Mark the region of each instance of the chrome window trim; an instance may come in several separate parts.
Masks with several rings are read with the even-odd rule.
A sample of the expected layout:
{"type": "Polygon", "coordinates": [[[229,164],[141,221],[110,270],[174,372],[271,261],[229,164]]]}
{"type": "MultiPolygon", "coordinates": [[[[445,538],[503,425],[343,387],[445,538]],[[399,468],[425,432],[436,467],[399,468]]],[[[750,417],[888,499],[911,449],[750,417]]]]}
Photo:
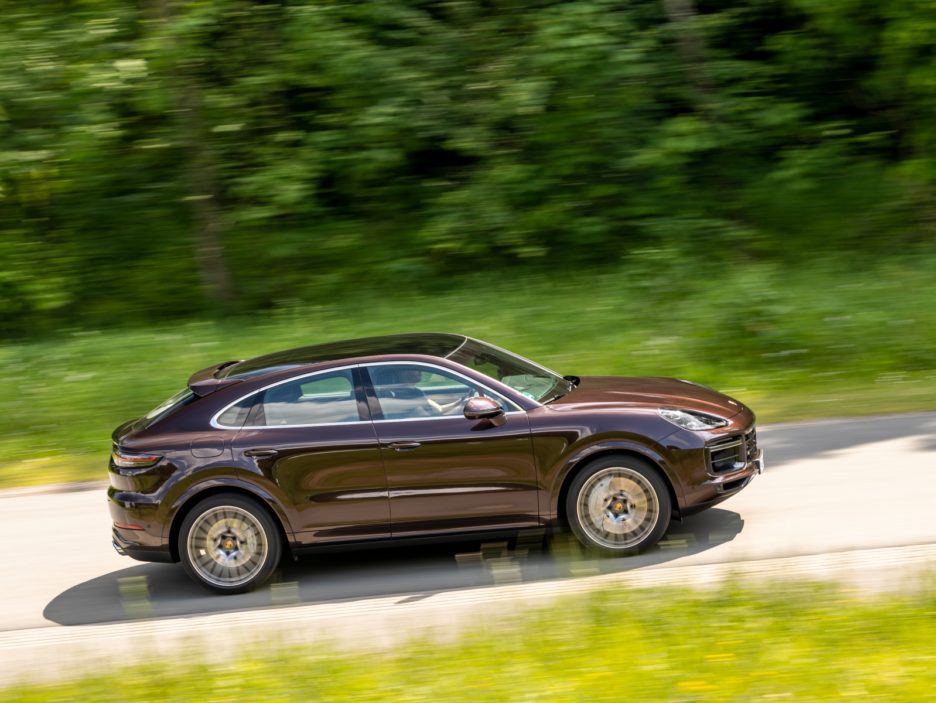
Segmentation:
{"type": "MultiPolygon", "coordinates": [[[[458,419],[466,420],[463,415],[455,414],[457,415],[443,415],[424,417],[405,418],[372,420],[373,424],[395,422],[415,422],[458,419]]],[[[513,411],[505,412],[503,416],[512,416],[521,414],[525,414],[525,411],[513,411]]]]}
{"type": "Polygon", "coordinates": [[[516,409],[506,411],[505,416],[527,413],[511,399],[481,383],[453,369],[423,361],[399,361],[374,362],[363,364],[355,364],[313,371],[269,384],[244,395],[225,406],[211,418],[210,424],[212,428],[231,431],[239,431],[249,429],[289,429],[353,425],[392,422],[402,422],[449,419],[460,417],[459,415],[446,415],[429,417],[373,420],[359,420],[344,422],[285,425],[243,425],[238,427],[223,425],[218,422],[218,418],[234,406],[248,398],[274,387],[309,377],[346,370],[364,367],[390,365],[414,365],[432,368],[458,376],[473,385],[479,386],[496,397],[500,398],[516,409]]]}
{"type": "MultiPolygon", "coordinates": [[[[370,423],[370,420],[357,420],[342,422],[284,425],[244,425],[237,427],[223,425],[218,422],[218,418],[234,406],[255,395],[277,386],[314,376],[347,370],[352,370],[361,366],[360,364],[349,365],[313,371],[269,384],[244,395],[224,407],[211,418],[210,425],[215,429],[239,431],[246,429],[263,429],[278,428],[282,429],[314,427],[339,426],[370,423]]],[[[352,378],[352,390],[354,387],[354,383],[352,378]]]]}
{"type": "Polygon", "coordinates": [[[230,430],[287,429],[322,427],[328,427],[332,426],[336,427],[363,424],[370,424],[372,421],[364,420],[352,420],[354,421],[325,423],[282,425],[245,425],[239,428],[227,426],[216,426],[217,429],[230,430]]]}
{"type": "MultiPolygon", "coordinates": [[[[436,369],[441,372],[447,372],[460,378],[472,385],[477,386],[497,397],[502,399],[515,410],[509,410],[504,413],[506,415],[525,414],[525,410],[512,400],[481,382],[471,378],[454,369],[426,362],[398,360],[394,361],[373,362],[360,364],[365,370],[369,367],[376,366],[398,365],[421,366],[436,369]]],[[[459,415],[442,415],[429,417],[372,420],[372,422],[397,422],[414,420],[418,421],[444,419],[450,419],[459,415]]]]}

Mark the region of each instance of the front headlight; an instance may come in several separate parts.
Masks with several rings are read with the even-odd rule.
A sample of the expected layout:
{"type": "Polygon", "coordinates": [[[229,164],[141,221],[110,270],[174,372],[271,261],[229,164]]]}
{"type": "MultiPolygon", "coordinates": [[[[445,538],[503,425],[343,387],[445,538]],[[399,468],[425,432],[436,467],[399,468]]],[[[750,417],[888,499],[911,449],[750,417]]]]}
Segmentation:
{"type": "Polygon", "coordinates": [[[660,408],[658,411],[660,416],[673,424],[685,429],[697,431],[714,429],[728,425],[728,420],[720,417],[697,411],[691,411],[672,408],[660,408]]]}

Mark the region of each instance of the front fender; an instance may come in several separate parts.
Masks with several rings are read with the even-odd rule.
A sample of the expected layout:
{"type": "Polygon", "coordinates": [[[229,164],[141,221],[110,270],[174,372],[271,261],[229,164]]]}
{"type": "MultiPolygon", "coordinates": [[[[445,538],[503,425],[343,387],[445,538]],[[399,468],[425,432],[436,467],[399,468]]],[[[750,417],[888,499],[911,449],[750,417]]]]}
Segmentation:
{"type": "Polygon", "coordinates": [[[682,503],[682,492],[680,482],[676,478],[674,470],[662,451],[662,447],[656,447],[625,439],[605,439],[577,449],[562,458],[562,468],[553,472],[554,478],[553,483],[550,487],[551,507],[554,517],[558,511],[558,503],[563,485],[570,474],[593,457],[614,452],[619,452],[637,455],[658,466],[675,494],[676,502],[673,509],[678,511],[678,505],[682,503]]]}

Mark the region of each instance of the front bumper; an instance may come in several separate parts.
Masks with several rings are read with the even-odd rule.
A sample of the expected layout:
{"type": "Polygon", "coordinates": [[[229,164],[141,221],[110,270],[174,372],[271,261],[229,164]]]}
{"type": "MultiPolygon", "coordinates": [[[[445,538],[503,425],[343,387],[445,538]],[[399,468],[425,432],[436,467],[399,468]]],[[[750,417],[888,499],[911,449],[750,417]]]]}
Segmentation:
{"type": "Polygon", "coordinates": [[[714,506],[738,493],[750,484],[753,479],[765,471],[765,457],[763,449],[758,448],[756,454],[746,457],[744,462],[729,470],[716,474],[712,472],[704,450],[691,454],[687,461],[693,467],[689,473],[693,478],[684,485],[683,499],[678,513],[683,517],[693,514],[714,506]]]}
{"type": "Polygon", "coordinates": [[[739,470],[711,477],[705,484],[713,487],[718,495],[733,494],[741,490],[752,481],[755,476],[764,473],[764,452],[760,448],[755,456],[751,458],[739,470]]]}

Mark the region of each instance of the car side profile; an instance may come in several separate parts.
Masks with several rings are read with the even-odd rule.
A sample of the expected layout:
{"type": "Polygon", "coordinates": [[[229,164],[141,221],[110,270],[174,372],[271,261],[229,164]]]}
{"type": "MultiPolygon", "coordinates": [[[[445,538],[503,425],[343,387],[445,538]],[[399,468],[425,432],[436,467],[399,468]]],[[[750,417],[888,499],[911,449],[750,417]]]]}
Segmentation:
{"type": "Polygon", "coordinates": [[[585,547],[604,554],[627,555],[648,549],[658,541],[672,520],[708,508],[742,490],[763,467],[763,454],[757,445],[754,413],[738,401],[698,384],[670,378],[592,377],[564,376],[498,347],[463,335],[422,333],[358,339],[300,348],[213,366],[192,375],[185,389],[145,416],[124,423],[114,431],[108,494],[116,551],[144,561],[179,562],[195,581],[221,594],[250,590],[268,579],[283,556],[320,548],[412,539],[456,539],[535,528],[569,528],[585,547]]]}

